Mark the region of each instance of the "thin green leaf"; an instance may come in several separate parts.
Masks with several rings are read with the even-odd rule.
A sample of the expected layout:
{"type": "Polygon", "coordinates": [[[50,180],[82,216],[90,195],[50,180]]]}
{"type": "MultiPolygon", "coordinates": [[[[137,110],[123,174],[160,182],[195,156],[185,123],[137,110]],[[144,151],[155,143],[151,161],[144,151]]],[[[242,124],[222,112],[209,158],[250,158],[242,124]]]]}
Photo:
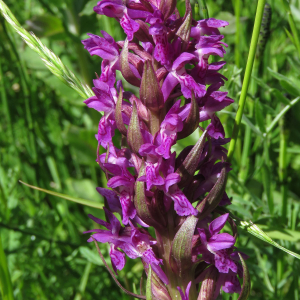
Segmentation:
{"type": "Polygon", "coordinates": [[[295,41],[291,33],[285,28],[284,29],[287,35],[293,44],[295,45],[295,41]]]}
{"type": "Polygon", "coordinates": [[[13,295],[13,291],[12,287],[11,280],[9,272],[7,265],[6,257],[2,246],[1,235],[0,236],[0,288],[3,300],[12,300],[14,299],[13,295]]]}
{"type": "MultiPolygon", "coordinates": [[[[242,117],[242,123],[247,126],[249,126],[254,133],[260,136],[263,136],[262,132],[248,119],[250,118],[247,118],[244,114],[242,117]]],[[[235,113],[224,110],[222,111],[220,111],[220,113],[224,113],[228,114],[234,118],[235,117],[235,113]]]]}
{"type": "Polygon", "coordinates": [[[266,84],[262,79],[257,77],[253,75],[252,74],[252,78],[256,81],[256,83],[266,90],[269,91],[271,90],[271,87],[266,84]]]}
{"type": "Polygon", "coordinates": [[[240,221],[240,227],[248,232],[253,235],[267,243],[268,243],[277,248],[297,258],[298,259],[300,259],[300,255],[285,248],[280,245],[274,241],[263,231],[256,225],[251,221],[240,221]]]}
{"type": "Polygon", "coordinates": [[[290,102],[290,104],[284,107],[281,112],[277,115],[269,126],[266,130],[266,134],[270,133],[277,123],[291,107],[295,105],[300,99],[300,97],[298,97],[296,98],[290,102]]]}
{"type": "Polygon", "coordinates": [[[259,127],[261,132],[265,132],[266,131],[264,117],[263,108],[258,99],[255,102],[255,115],[256,123],[257,123],[259,127]]]}
{"type": "Polygon", "coordinates": [[[82,278],[81,279],[79,287],[79,291],[75,296],[74,300],[81,300],[84,292],[86,288],[88,279],[92,268],[92,263],[90,262],[88,262],[85,267],[82,278]]]}
{"type": "Polygon", "coordinates": [[[290,94],[295,97],[299,96],[300,94],[300,90],[297,86],[296,84],[292,84],[289,82],[282,80],[281,79],[280,83],[282,87],[283,88],[290,94]]]}
{"type": "Polygon", "coordinates": [[[94,95],[90,87],[84,84],[76,77],[74,73],[70,71],[54,53],[50,50],[32,33],[30,33],[23,28],[4,2],[0,0],[0,10],[3,16],[6,20],[13,28],[22,38],[29,47],[37,53],[41,58],[48,69],[56,76],[60,79],[66,84],[76,91],[84,98],[88,98],[94,95]]]}
{"type": "Polygon", "coordinates": [[[287,92],[296,97],[300,95],[300,90],[292,80],[285,76],[272,70],[272,69],[268,67],[268,70],[273,77],[279,80],[281,85],[287,92]]]}
{"type": "Polygon", "coordinates": [[[274,210],[274,206],[273,195],[271,189],[271,181],[270,179],[271,177],[269,165],[268,167],[266,163],[265,162],[262,168],[262,177],[263,181],[264,191],[266,195],[269,209],[271,215],[273,215],[274,210]]]}
{"type": "Polygon", "coordinates": [[[273,93],[277,100],[278,100],[283,103],[283,104],[288,105],[290,104],[290,100],[283,95],[278,89],[274,88],[273,90],[272,88],[272,95],[273,93]]]}
{"type": "Polygon", "coordinates": [[[77,198],[63,194],[48,190],[44,189],[34,186],[28,184],[19,180],[19,182],[33,189],[49,194],[66,200],[70,201],[87,206],[92,207],[99,209],[102,209],[104,205],[104,204],[84,199],[78,198],[77,198]]]}

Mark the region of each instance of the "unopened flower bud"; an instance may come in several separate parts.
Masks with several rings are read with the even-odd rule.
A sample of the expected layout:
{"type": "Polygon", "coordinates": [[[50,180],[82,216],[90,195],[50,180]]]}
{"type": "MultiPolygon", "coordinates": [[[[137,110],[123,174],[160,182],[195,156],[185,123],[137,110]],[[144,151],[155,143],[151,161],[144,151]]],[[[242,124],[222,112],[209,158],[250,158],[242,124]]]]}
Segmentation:
{"type": "Polygon", "coordinates": [[[120,56],[120,65],[122,74],[125,79],[131,84],[138,87],[140,86],[140,81],[136,76],[130,67],[128,57],[128,40],[126,39],[122,50],[120,56]]]}
{"type": "Polygon", "coordinates": [[[132,113],[127,133],[127,141],[130,148],[134,153],[138,154],[139,152],[140,147],[144,144],[143,137],[141,131],[137,109],[136,104],[137,103],[133,102],[133,106],[132,113]]]}
{"type": "Polygon", "coordinates": [[[199,109],[198,105],[196,101],[194,92],[192,91],[191,103],[191,107],[189,113],[189,114],[184,124],[183,130],[180,132],[178,132],[177,137],[178,139],[182,139],[188,136],[194,132],[198,127],[199,123],[199,109]]]}
{"type": "Polygon", "coordinates": [[[158,81],[151,62],[150,60],[146,60],[144,64],[144,68],[140,89],[140,98],[144,105],[151,111],[158,112],[164,105],[164,100],[162,92],[158,81]]]}
{"type": "Polygon", "coordinates": [[[206,273],[205,279],[202,282],[201,288],[197,300],[214,300],[214,296],[216,287],[216,284],[218,277],[219,274],[217,269],[213,266],[211,266],[205,271],[206,273]]]}

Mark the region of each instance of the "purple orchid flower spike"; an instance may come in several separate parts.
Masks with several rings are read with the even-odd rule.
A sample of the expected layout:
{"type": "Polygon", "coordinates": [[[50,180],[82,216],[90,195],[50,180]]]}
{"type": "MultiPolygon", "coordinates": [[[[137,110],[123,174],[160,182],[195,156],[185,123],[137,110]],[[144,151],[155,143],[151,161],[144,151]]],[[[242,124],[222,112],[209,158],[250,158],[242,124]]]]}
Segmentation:
{"type": "MultiPolygon", "coordinates": [[[[96,189],[105,199],[105,221],[89,216],[103,228],[87,231],[94,233],[89,240],[111,245],[109,253],[115,274],[124,268],[127,257],[141,260],[151,285],[150,293],[153,300],[192,299],[216,299],[221,289],[227,293],[237,292],[242,293],[237,275],[242,276],[242,268],[239,261],[240,254],[234,246],[236,235],[234,221],[230,219],[234,237],[227,233],[220,233],[229,217],[228,213],[213,219],[220,210],[220,206],[231,204],[225,189],[227,174],[230,170],[230,165],[226,163],[227,151],[223,146],[231,139],[225,139],[225,130],[217,113],[233,102],[228,96],[226,90],[220,91],[227,79],[220,72],[226,61],[209,61],[210,56],[224,57],[226,45],[219,31],[220,27],[228,26],[227,22],[211,18],[197,21],[193,19],[191,5],[186,0],[186,14],[180,17],[175,0],[101,0],[94,8],[94,12],[118,20],[127,36],[126,40],[115,42],[111,36],[101,30],[102,37],[90,34],[83,44],[90,54],[103,58],[100,77],[94,80],[94,96],[84,101],[88,106],[102,113],[96,137],[98,143],[97,162],[107,178],[107,188],[101,187],[96,189]],[[204,131],[195,146],[189,145],[179,153],[174,152],[177,141],[187,137],[198,129],[204,131]],[[123,79],[116,82],[116,71],[120,71],[123,79]],[[202,122],[209,120],[210,124],[205,128],[202,122]],[[121,223],[113,213],[118,213],[121,218],[121,223]],[[129,84],[134,85],[134,89],[127,90],[129,84]]],[[[145,299],[145,295],[136,295],[130,292],[133,297],[145,299]]],[[[242,259],[243,273],[247,271],[242,259]]]]}

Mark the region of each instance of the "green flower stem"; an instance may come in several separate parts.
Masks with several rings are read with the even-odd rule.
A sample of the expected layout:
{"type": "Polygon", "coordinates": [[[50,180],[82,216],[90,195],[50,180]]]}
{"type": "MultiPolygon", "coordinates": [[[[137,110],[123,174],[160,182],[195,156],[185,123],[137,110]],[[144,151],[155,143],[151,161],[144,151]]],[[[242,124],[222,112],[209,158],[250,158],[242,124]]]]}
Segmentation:
{"type": "Polygon", "coordinates": [[[206,2],[205,0],[198,0],[199,6],[200,7],[200,11],[202,11],[202,16],[205,18],[203,19],[208,19],[209,17],[208,11],[207,7],[206,2]]]}
{"type": "Polygon", "coordinates": [[[255,20],[253,32],[250,47],[246,68],[245,73],[242,89],[239,101],[239,105],[235,120],[235,123],[231,140],[229,147],[228,158],[228,162],[232,159],[240,126],[246,99],[252,71],[256,50],[259,36],[262,19],[263,15],[264,7],[266,0],[258,0],[258,2],[255,20]]]}
{"type": "Polygon", "coordinates": [[[12,286],[11,279],[8,268],[7,263],[6,256],[3,249],[2,244],[1,235],[1,231],[0,234],[0,288],[2,296],[3,297],[0,299],[6,300],[12,300],[14,299],[13,295],[13,291],[12,286]]]}
{"type": "Polygon", "coordinates": [[[235,43],[235,63],[238,68],[240,68],[240,39],[241,35],[240,30],[240,11],[241,5],[240,0],[235,0],[234,7],[235,14],[236,20],[236,24],[235,43]]]}

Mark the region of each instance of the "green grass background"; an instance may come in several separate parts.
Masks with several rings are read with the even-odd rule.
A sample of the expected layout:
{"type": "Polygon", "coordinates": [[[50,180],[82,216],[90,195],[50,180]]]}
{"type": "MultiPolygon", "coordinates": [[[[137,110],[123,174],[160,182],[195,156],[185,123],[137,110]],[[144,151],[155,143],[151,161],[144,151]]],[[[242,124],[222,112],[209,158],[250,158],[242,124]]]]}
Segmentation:
{"type": "MultiPolygon", "coordinates": [[[[10,300],[7,280],[11,280],[14,299],[75,299],[131,299],[120,291],[110,277],[93,246],[86,242],[87,236],[81,232],[96,227],[86,214],[91,213],[98,217],[103,216],[101,211],[63,200],[32,190],[19,184],[19,179],[34,185],[77,197],[103,202],[102,197],[94,190],[98,186],[105,186],[105,179],[95,161],[97,143],[94,137],[99,119],[99,113],[86,107],[78,94],[66,86],[47,70],[37,56],[5,22],[1,15],[0,20],[0,248],[0,287],[3,292],[0,299],[10,300]]],[[[270,0],[272,15],[270,35],[265,50],[258,53],[246,106],[245,114],[232,164],[227,191],[232,200],[231,211],[243,220],[252,220],[281,245],[300,254],[300,103],[291,102],[300,96],[300,50],[295,32],[300,31],[300,1],[270,0]]],[[[120,41],[124,36],[117,21],[93,13],[92,7],[98,2],[93,0],[26,0],[22,1],[8,0],[5,2],[25,28],[32,31],[61,58],[64,63],[87,83],[91,85],[95,72],[100,73],[100,57],[90,57],[79,41],[88,37],[86,33],[100,34],[100,30],[104,30],[120,41]]],[[[226,57],[227,64],[222,72],[228,79],[223,90],[228,92],[236,102],[219,115],[224,123],[227,137],[231,134],[250,42],[256,7],[256,0],[207,0],[209,16],[229,21],[230,25],[222,31],[228,45],[226,57]]],[[[238,248],[249,255],[248,264],[252,282],[251,299],[291,299],[300,300],[300,261],[263,242],[239,229],[238,248]]],[[[138,289],[143,270],[141,262],[128,260],[125,268],[119,274],[119,279],[126,288],[133,291],[138,289]]],[[[177,147],[178,151],[187,145],[194,144],[200,134],[196,131],[192,137],[182,140],[177,147]]],[[[109,261],[107,245],[100,245],[105,257],[109,261]]],[[[237,295],[223,295],[223,300],[237,299],[237,295]]],[[[178,5],[180,12],[184,13],[184,1],[179,1],[178,5]]]]}

